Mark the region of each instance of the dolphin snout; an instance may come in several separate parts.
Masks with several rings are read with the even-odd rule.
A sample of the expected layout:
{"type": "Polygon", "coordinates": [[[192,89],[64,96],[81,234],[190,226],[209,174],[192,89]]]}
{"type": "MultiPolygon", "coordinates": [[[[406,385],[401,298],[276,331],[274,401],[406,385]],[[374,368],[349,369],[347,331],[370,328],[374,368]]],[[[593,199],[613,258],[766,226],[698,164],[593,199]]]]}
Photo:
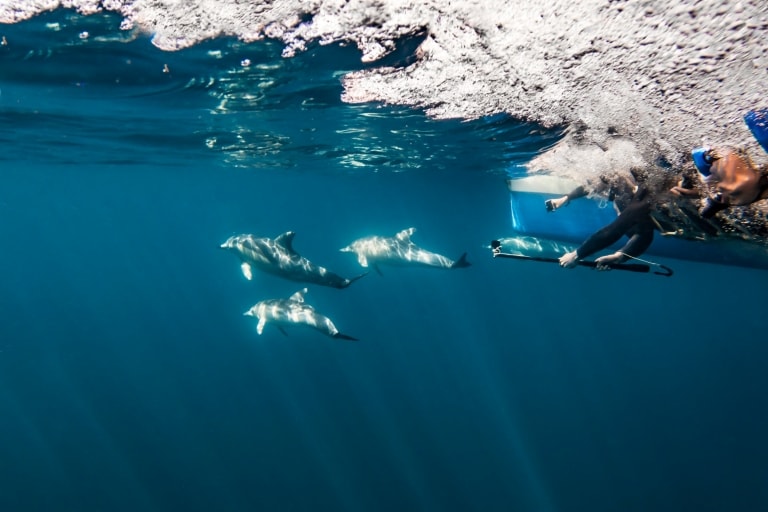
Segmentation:
{"type": "Polygon", "coordinates": [[[237,247],[238,237],[234,236],[231,236],[225,240],[225,242],[220,245],[220,248],[225,249],[230,249],[235,248],[237,247]]]}
{"type": "Polygon", "coordinates": [[[243,312],[243,316],[255,316],[251,309],[249,310],[244,313],[243,312]]]}

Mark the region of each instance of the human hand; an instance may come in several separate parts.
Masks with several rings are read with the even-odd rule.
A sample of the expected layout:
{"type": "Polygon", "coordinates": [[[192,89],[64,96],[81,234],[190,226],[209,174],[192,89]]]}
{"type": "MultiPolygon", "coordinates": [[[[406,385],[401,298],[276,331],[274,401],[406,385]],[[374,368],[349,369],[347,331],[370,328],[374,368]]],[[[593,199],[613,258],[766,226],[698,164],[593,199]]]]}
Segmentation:
{"type": "Polygon", "coordinates": [[[670,193],[674,195],[679,197],[686,196],[699,196],[699,194],[696,190],[692,189],[685,188],[680,186],[676,186],[670,189],[670,193]]]}
{"type": "Polygon", "coordinates": [[[545,201],[545,207],[548,212],[553,212],[564,206],[568,205],[570,201],[567,195],[562,197],[545,201]]]}
{"type": "Polygon", "coordinates": [[[559,258],[559,262],[561,267],[566,268],[572,268],[577,265],[580,258],[578,256],[577,251],[573,251],[565,254],[559,258]]]}
{"type": "Polygon", "coordinates": [[[623,253],[619,252],[615,252],[615,253],[597,258],[595,261],[596,265],[596,269],[602,271],[611,270],[611,265],[617,264],[623,262],[625,258],[623,253]]]}
{"type": "Polygon", "coordinates": [[[686,196],[699,196],[699,192],[693,185],[691,182],[684,177],[678,182],[678,184],[670,189],[670,193],[674,195],[679,197],[686,196]]]}

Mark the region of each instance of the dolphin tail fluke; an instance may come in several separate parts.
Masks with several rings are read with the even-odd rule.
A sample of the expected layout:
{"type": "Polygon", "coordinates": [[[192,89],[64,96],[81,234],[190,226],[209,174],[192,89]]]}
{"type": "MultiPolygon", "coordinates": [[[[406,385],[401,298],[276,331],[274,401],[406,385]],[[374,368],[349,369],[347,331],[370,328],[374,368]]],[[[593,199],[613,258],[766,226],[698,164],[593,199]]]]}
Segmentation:
{"type": "Polygon", "coordinates": [[[471,263],[467,261],[467,254],[465,251],[458,260],[451,265],[450,269],[462,268],[471,266],[471,263]]]}
{"type": "Polygon", "coordinates": [[[366,272],[352,278],[346,279],[345,280],[340,288],[345,288],[352,284],[354,282],[360,279],[368,274],[368,272],[366,272]]]}
{"type": "Polygon", "coordinates": [[[353,337],[339,332],[337,332],[337,333],[333,335],[333,338],[342,340],[355,341],[359,341],[359,339],[353,337]]]}

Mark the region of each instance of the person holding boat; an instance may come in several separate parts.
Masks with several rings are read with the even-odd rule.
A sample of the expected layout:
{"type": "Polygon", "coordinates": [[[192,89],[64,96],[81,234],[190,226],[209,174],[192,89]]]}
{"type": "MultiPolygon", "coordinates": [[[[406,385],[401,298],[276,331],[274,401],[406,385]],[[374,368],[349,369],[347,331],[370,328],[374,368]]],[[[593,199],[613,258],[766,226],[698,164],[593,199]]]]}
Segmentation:
{"type": "MultiPolygon", "coordinates": [[[[741,149],[726,147],[717,148],[701,147],[692,150],[692,159],[702,179],[704,187],[712,189],[713,193],[707,196],[700,214],[703,218],[711,218],[717,213],[733,206],[744,206],[768,198],[768,165],[759,166],[755,164],[746,152],[741,149]]],[[[759,144],[768,152],[768,108],[749,111],[744,117],[744,121],[759,144]]]]}
{"type": "Polygon", "coordinates": [[[710,218],[719,212],[733,206],[745,206],[764,199],[768,199],[768,169],[764,166],[760,167],[756,166],[745,152],[735,148],[719,148],[702,147],[693,150],[692,155],[695,164],[703,179],[704,185],[712,189],[714,193],[706,197],[703,208],[700,213],[703,218],[710,218]]]}
{"type": "MultiPolygon", "coordinates": [[[[600,179],[608,189],[608,199],[613,201],[618,214],[616,219],[590,236],[575,250],[567,253],[559,258],[560,267],[567,268],[574,268],[579,261],[612,245],[625,236],[629,237],[627,243],[619,250],[611,254],[599,257],[595,261],[598,270],[608,270],[614,264],[622,263],[630,258],[636,258],[643,254],[651,245],[656,227],[651,214],[653,207],[649,190],[645,184],[644,173],[637,169],[630,170],[633,180],[623,177],[612,180],[600,179]]],[[[578,189],[564,197],[578,196],[578,189]]]]}

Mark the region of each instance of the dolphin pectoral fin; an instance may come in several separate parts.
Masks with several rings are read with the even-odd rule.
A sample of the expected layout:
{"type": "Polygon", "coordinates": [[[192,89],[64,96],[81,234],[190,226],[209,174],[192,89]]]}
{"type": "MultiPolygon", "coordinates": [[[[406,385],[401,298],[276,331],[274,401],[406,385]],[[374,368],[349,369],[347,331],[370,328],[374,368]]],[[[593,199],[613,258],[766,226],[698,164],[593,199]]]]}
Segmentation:
{"type": "Polygon", "coordinates": [[[335,339],[345,340],[352,341],[359,341],[359,339],[353,337],[339,332],[338,332],[332,336],[335,339]]]}
{"type": "Polygon", "coordinates": [[[407,229],[406,229],[398,233],[397,232],[396,238],[401,241],[406,241],[410,240],[410,236],[414,234],[416,230],[412,227],[407,229]]]}
{"type": "Polygon", "coordinates": [[[241,269],[244,276],[248,281],[252,280],[252,269],[250,264],[244,261],[241,265],[241,269]]]}
{"type": "Polygon", "coordinates": [[[308,288],[303,288],[303,289],[296,292],[290,296],[289,300],[302,303],[304,302],[304,294],[308,293],[308,288]]]}
{"type": "Polygon", "coordinates": [[[365,268],[369,267],[368,266],[368,261],[364,254],[358,254],[358,261],[361,266],[365,268]]]}
{"type": "Polygon", "coordinates": [[[374,270],[376,271],[378,275],[383,276],[383,274],[378,265],[373,265],[374,270]]]}
{"type": "Polygon", "coordinates": [[[352,278],[346,279],[343,287],[341,288],[346,288],[354,282],[360,279],[368,274],[368,272],[366,272],[352,278]]]}
{"type": "Polygon", "coordinates": [[[472,264],[467,261],[467,254],[465,251],[458,260],[453,263],[450,268],[452,269],[469,267],[472,264]]]}
{"type": "Polygon", "coordinates": [[[264,318],[260,318],[257,327],[257,332],[260,336],[263,333],[264,327],[266,323],[266,321],[264,318]]]}
{"type": "Polygon", "coordinates": [[[288,334],[285,329],[281,326],[278,326],[279,331],[285,336],[286,336],[287,338],[288,334]]]}

